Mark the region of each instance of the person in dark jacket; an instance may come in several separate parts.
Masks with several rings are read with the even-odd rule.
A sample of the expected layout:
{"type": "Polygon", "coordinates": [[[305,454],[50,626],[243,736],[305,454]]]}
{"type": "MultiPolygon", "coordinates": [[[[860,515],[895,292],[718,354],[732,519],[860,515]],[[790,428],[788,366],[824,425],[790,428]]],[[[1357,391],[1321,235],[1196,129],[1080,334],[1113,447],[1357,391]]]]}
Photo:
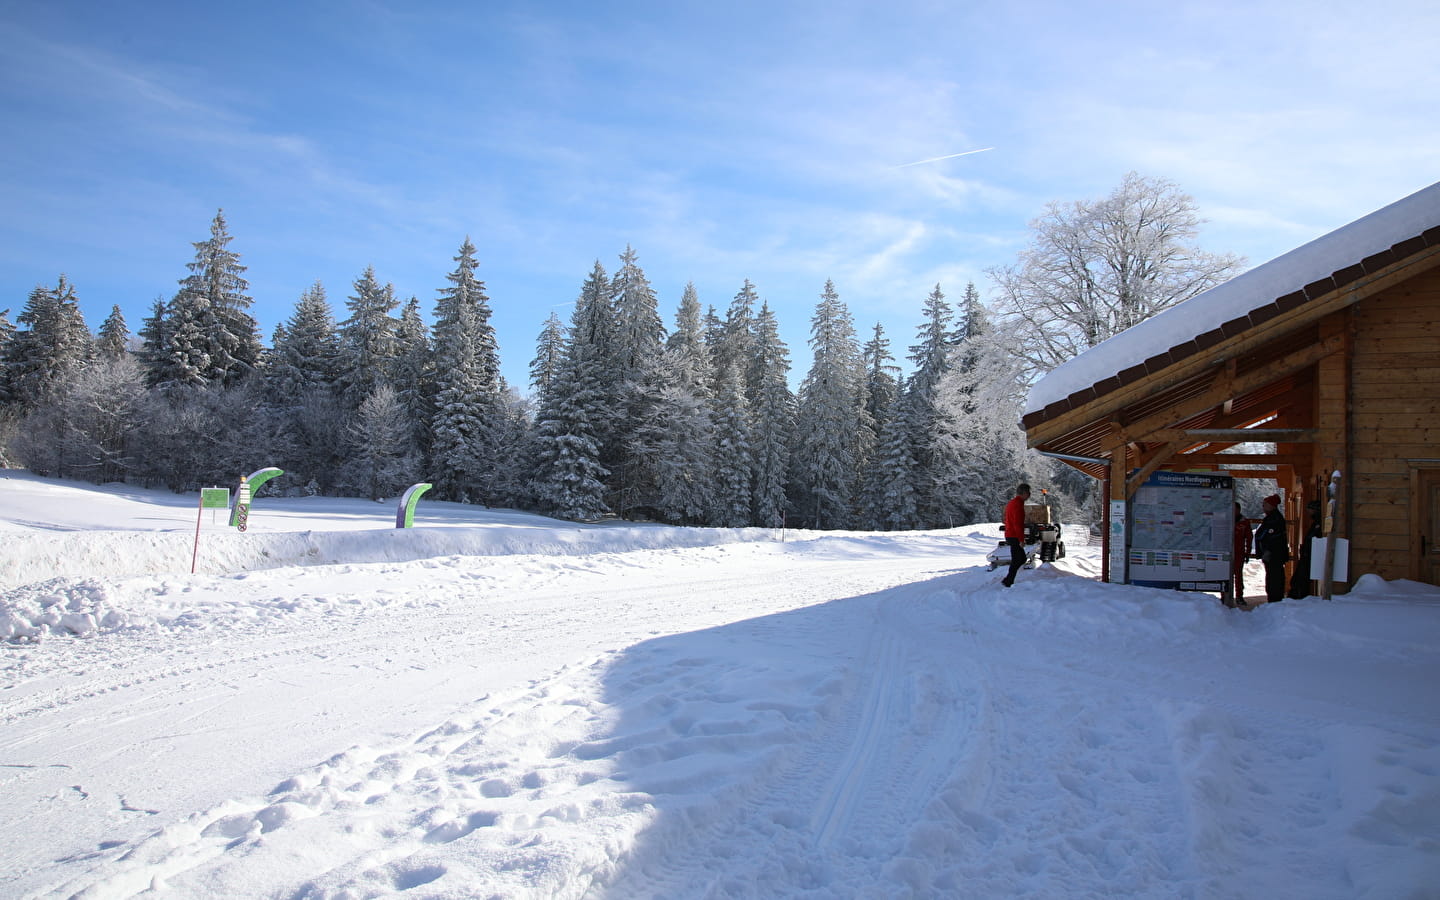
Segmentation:
{"type": "Polygon", "coordinates": [[[1240,505],[1237,501],[1234,505],[1234,522],[1232,562],[1232,569],[1234,592],[1233,599],[1235,605],[1245,606],[1244,577],[1244,565],[1251,556],[1252,531],[1249,519],[1242,514],[1240,505]]]}
{"type": "Polygon", "coordinates": [[[1261,558],[1265,568],[1267,602],[1274,603],[1284,599],[1286,590],[1286,579],[1285,564],[1290,560],[1286,522],[1279,508],[1282,502],[1279,495],[1271,495],[1262,501],[1264,516],[1254,538],[1254,548],[1261,558]]]}
{"type": "Polygon", "coordinates": [[[1013,585],[1016,574],[1025,563],[1026,555],[1024,548],[1025,530],[1025,503],[1032,494],[1029,484],[1022,483],[1017,486],[1016,496],[1009,501],[1005,507],[1003,520],[1005,540],[1011,551],[1011,562],[1007,576],[1000,582],[1008,588],[1013,585]]]}
{"type": "Polygon", "coordinates": [[[1292,574],[1288,596],[1292,599],[1300,599],[1310,595],[1312,557],[1314,539],[1321,536],[1322,527],[1319,501],[1311,501],[1307,506],[1307,512],[1310,518],[1310,525],[1301,541],[1296,565],[1292,574]]]}

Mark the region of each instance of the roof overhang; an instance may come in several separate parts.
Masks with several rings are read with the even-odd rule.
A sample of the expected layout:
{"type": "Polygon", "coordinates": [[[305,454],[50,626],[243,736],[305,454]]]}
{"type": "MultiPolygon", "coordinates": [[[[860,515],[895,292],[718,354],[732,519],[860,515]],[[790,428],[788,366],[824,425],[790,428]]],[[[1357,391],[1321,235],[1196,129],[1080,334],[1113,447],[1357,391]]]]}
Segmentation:
{"type": "MultiPolygon", "coordinates": [[[[1305,443],[1313,439],[1313,411],[1306,406],[1315,365],[1323,358],[1343,350],[1339,338],[1320,338],[1321,320],[1440,264],[1440,227],[1432,227],[1381,252],[1347,263],[1328,276],[1253,307],[1247,315],[1233,319],[1023,417],[1028,445],[1097,478],[1107,477],[1116,449],[1130,447],[1133,458],[1155,457],[1154,448],[1165,445],[1163,469],[1214,465],[1213,455],[1240,442],[1305,443]]],[[[1272,474],[1277,454],[1243,461],[1228,455],[1221,462],[1242,467],[1238,474],[1264,475],[1246,466],[1267,464],[1272,474]]]]}

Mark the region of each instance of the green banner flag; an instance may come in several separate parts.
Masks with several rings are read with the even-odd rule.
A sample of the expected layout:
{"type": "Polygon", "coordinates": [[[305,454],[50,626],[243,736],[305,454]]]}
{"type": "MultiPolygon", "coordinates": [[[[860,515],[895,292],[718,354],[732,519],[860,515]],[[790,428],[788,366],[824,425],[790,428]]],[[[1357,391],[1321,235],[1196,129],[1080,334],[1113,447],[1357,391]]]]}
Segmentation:
{"type": "Polygon", "coordinates": [[[433,486],[429,483],[417,483],[409,488],[402,497],[397,509],[396,528],[409,528],[413,526],[413,521],[415,508],[421,496],[433,486]]]}

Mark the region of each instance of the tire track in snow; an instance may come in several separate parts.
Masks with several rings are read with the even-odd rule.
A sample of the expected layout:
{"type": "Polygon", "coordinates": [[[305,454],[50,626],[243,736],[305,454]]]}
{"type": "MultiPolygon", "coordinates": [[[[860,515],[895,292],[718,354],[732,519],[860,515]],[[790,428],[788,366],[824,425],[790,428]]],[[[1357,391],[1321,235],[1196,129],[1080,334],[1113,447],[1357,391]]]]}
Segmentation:
{"type": "Polygon", "coordinates": [[[880,650],[867,654],[867,658],[874,661],[869,692],[849,750],[820,798],[811,826],[815,848],[822,853],[828,849],[838,834],[848,827],[853,812],[868,781],[872,780],[876,757],[891,715],[892,698],[900,654],[894,635],[887,631],[879,638],[880,650]]]}

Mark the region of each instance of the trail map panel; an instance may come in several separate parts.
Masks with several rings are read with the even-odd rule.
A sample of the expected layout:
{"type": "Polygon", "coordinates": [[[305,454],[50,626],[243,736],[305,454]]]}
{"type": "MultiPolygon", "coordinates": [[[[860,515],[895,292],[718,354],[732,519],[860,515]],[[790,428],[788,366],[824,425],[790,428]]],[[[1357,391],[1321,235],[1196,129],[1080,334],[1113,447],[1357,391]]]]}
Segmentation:
{"type": "Polygon", "coordinates": [[[1168,472],[1156,472],[1137,490],[1130,509],[1129,581],[1133,584],[1194,590],[1219,590],[1230,579],[1233,548],[1233,477],[1224,475],[1168,472]]]}

